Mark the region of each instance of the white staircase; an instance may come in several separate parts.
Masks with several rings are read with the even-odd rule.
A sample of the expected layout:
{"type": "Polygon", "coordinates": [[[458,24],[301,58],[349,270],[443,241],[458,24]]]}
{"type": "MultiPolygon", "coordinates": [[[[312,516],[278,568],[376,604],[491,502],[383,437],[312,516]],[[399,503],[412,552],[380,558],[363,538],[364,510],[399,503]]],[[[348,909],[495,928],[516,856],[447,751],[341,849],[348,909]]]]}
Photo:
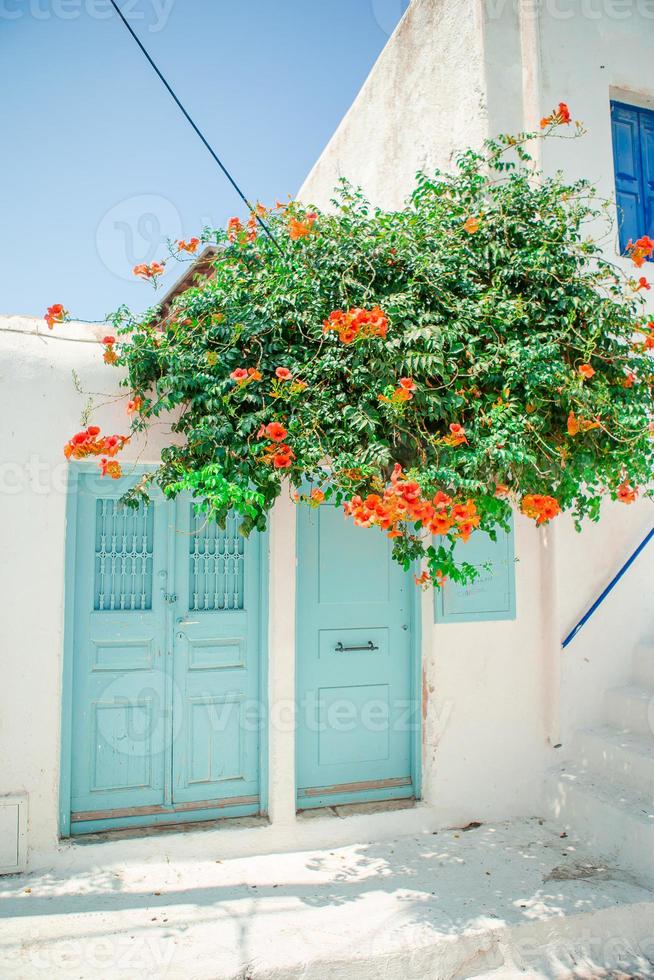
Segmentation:
{"type": "Polygon", "coordinates": [[[654,882],[654,643],[639,645],[634,655],[632,684],[610,690],[606,694],[607,725],[576,733],[570,762],[547,778],[546,796],[550,814],[561,828],[575,833],[585,845],[604,857],[649,882],[654,882]]]}

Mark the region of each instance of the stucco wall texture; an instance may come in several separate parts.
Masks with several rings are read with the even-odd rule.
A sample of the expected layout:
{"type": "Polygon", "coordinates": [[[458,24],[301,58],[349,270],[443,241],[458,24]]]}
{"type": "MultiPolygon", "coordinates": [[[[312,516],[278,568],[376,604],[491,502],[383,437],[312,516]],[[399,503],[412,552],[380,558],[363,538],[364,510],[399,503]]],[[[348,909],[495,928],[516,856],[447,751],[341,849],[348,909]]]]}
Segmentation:
{"type": "Polygon", "coordinates": [[[447,0],[414,0],[381,55],[356,99],[302,187],[299,197],[322,207],[328,206],[337,178],[344,176],[359,184],[373,202],[389,208],[400,207],[418,170],[447,166],[453,150],[482,140],[486,134],[485,93],[482,33],[477,4],[472,2],[460,3],[447,0]]]}

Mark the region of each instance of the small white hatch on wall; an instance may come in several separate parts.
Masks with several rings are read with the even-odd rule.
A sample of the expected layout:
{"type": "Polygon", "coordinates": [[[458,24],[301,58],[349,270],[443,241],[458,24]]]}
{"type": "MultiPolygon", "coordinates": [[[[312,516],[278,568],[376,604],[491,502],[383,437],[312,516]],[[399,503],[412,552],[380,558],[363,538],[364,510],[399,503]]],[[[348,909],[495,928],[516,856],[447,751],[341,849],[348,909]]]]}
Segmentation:
{"type": "Polygon", "coordinates": [[[24,871],[26,867],[27,847],[27,794],[16,794],[14,795],[0,796],[0,874],[9,874],[24,871]]]}

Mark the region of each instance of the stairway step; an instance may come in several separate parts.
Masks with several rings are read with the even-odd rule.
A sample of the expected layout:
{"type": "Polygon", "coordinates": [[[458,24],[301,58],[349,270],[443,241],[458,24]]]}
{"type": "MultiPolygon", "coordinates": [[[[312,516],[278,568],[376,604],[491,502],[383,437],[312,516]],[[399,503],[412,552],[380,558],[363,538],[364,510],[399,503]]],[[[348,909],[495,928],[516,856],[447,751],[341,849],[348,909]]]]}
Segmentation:
{"type": "Polygon", "coordinates": [[[634,680],[637,684],[654,689],[654,643],[641,643],[636,647],[633,658],[634,680]]]}
{"type": "Polygon", "coordinates": [[[551,774],[546,780],[546,798],[550,816],[562,830],[571,831],[589,848],[599,853],[604,859],[628,870],[641,880],[651,884],[654,880],[654,805],[630,787],[623,787],[601,778],[594,778],[581,767],[567,766],[564,770],[551,774]]]}
{"type": "Polygon", "coordinates": [[[574,741],[574,755],[579,764],[588,771],[590,776],[594,774],[622,785],[633,788],[648,800],[654,801],[654,737],[621,731],[608,727],[578,731],[574,741]]]}
{"type": "Polygon", "coordinates": [[[651,688],[639,685],[629,685],[622,687],[610,689],[606,694],[606,704],[608,720],[616,729],[647,735],[654,736],[654,692],[651,688]]]}

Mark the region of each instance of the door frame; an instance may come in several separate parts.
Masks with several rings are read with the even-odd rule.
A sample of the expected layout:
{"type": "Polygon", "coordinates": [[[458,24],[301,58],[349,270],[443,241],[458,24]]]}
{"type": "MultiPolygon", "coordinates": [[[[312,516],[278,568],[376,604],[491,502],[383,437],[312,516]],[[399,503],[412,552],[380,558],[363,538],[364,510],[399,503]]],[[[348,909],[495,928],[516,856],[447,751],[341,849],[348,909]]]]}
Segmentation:
{"type": "MultiPolygon", "coordinates": [[[[73,680],[74,676],[75,590],[79,488],[80,475],[99,472],[96,464],[85,460],[69,464],[66,492],[64,580],[63,585],[63,649],[61,683],[61,712],[58,834],[60,838],[71,838],[72,759],[73,680]]],[[[269,587],[268,530],[259,533],[261,554],[259,564],[259,699],[262,709],[262,720],[259,742],[259,814],[267,814],[269,778],[268,766],[269,696],[268,641],[269,587]]],[[[178,820],[159,821],[154,814],[145,826],[165,826],[189,821],[194,814],[198,820],[221,819],[213,810],[209,816],[197,816],[201,811],[191,809],[177,811],[178,820]]],[[[125,476],[138,476],[154,470],[158,464],[136,464],[126,464],[125,476]]],[[[98,820],[98,833],[108,829],[102,820],[98,820]]],[[[165,746],[166,760],[168,765],[170,749],[165,746]]],[[[225,816],[232,815],[227,807],[225,816]]],[[[174,534],[174,529],[170,528],[170,535],[174,534]]],[[[134,823],[134,829],[142,824],[134,823]]]]}
{"type": "MultiPolygon", "coordinates": [[[[417,723],[411,735],[411,763],[410,770],[414,800],[422,799],[422,748],[423,726],[422,694],[423,682],[422,631],[422,590],[414,584],[413,579],[417,566],[414,562],[409,570],[405,572],[411,594],[409,606],[410,614],[410,674],[411,696],[416,706],[417,723]]],[[[296,557],[295,570],[295,703],[299,705],[299,673],[297,666],[299,651],[297,640],[299,633],[299,605],[297,601],[299,581],[298,571],[300,560],[299,508],[309,504],[297,503],[295,531],[295,551],[296,557]]],[[[295,731],[294,759],[295,807],[298,813],[299,765],[297,731],[297,725],[295,731]]],[[[355,802],[381,802],[394,799],[388,792],[380,797],[372,790],[360,791],[361,799],[355,802]]],[[[322,801],[313,805],[314,807],[329,806],[329,801],[322,801]]],[[[367,528],[370,533],[382,533],[381,529],[367,528]]]]}

